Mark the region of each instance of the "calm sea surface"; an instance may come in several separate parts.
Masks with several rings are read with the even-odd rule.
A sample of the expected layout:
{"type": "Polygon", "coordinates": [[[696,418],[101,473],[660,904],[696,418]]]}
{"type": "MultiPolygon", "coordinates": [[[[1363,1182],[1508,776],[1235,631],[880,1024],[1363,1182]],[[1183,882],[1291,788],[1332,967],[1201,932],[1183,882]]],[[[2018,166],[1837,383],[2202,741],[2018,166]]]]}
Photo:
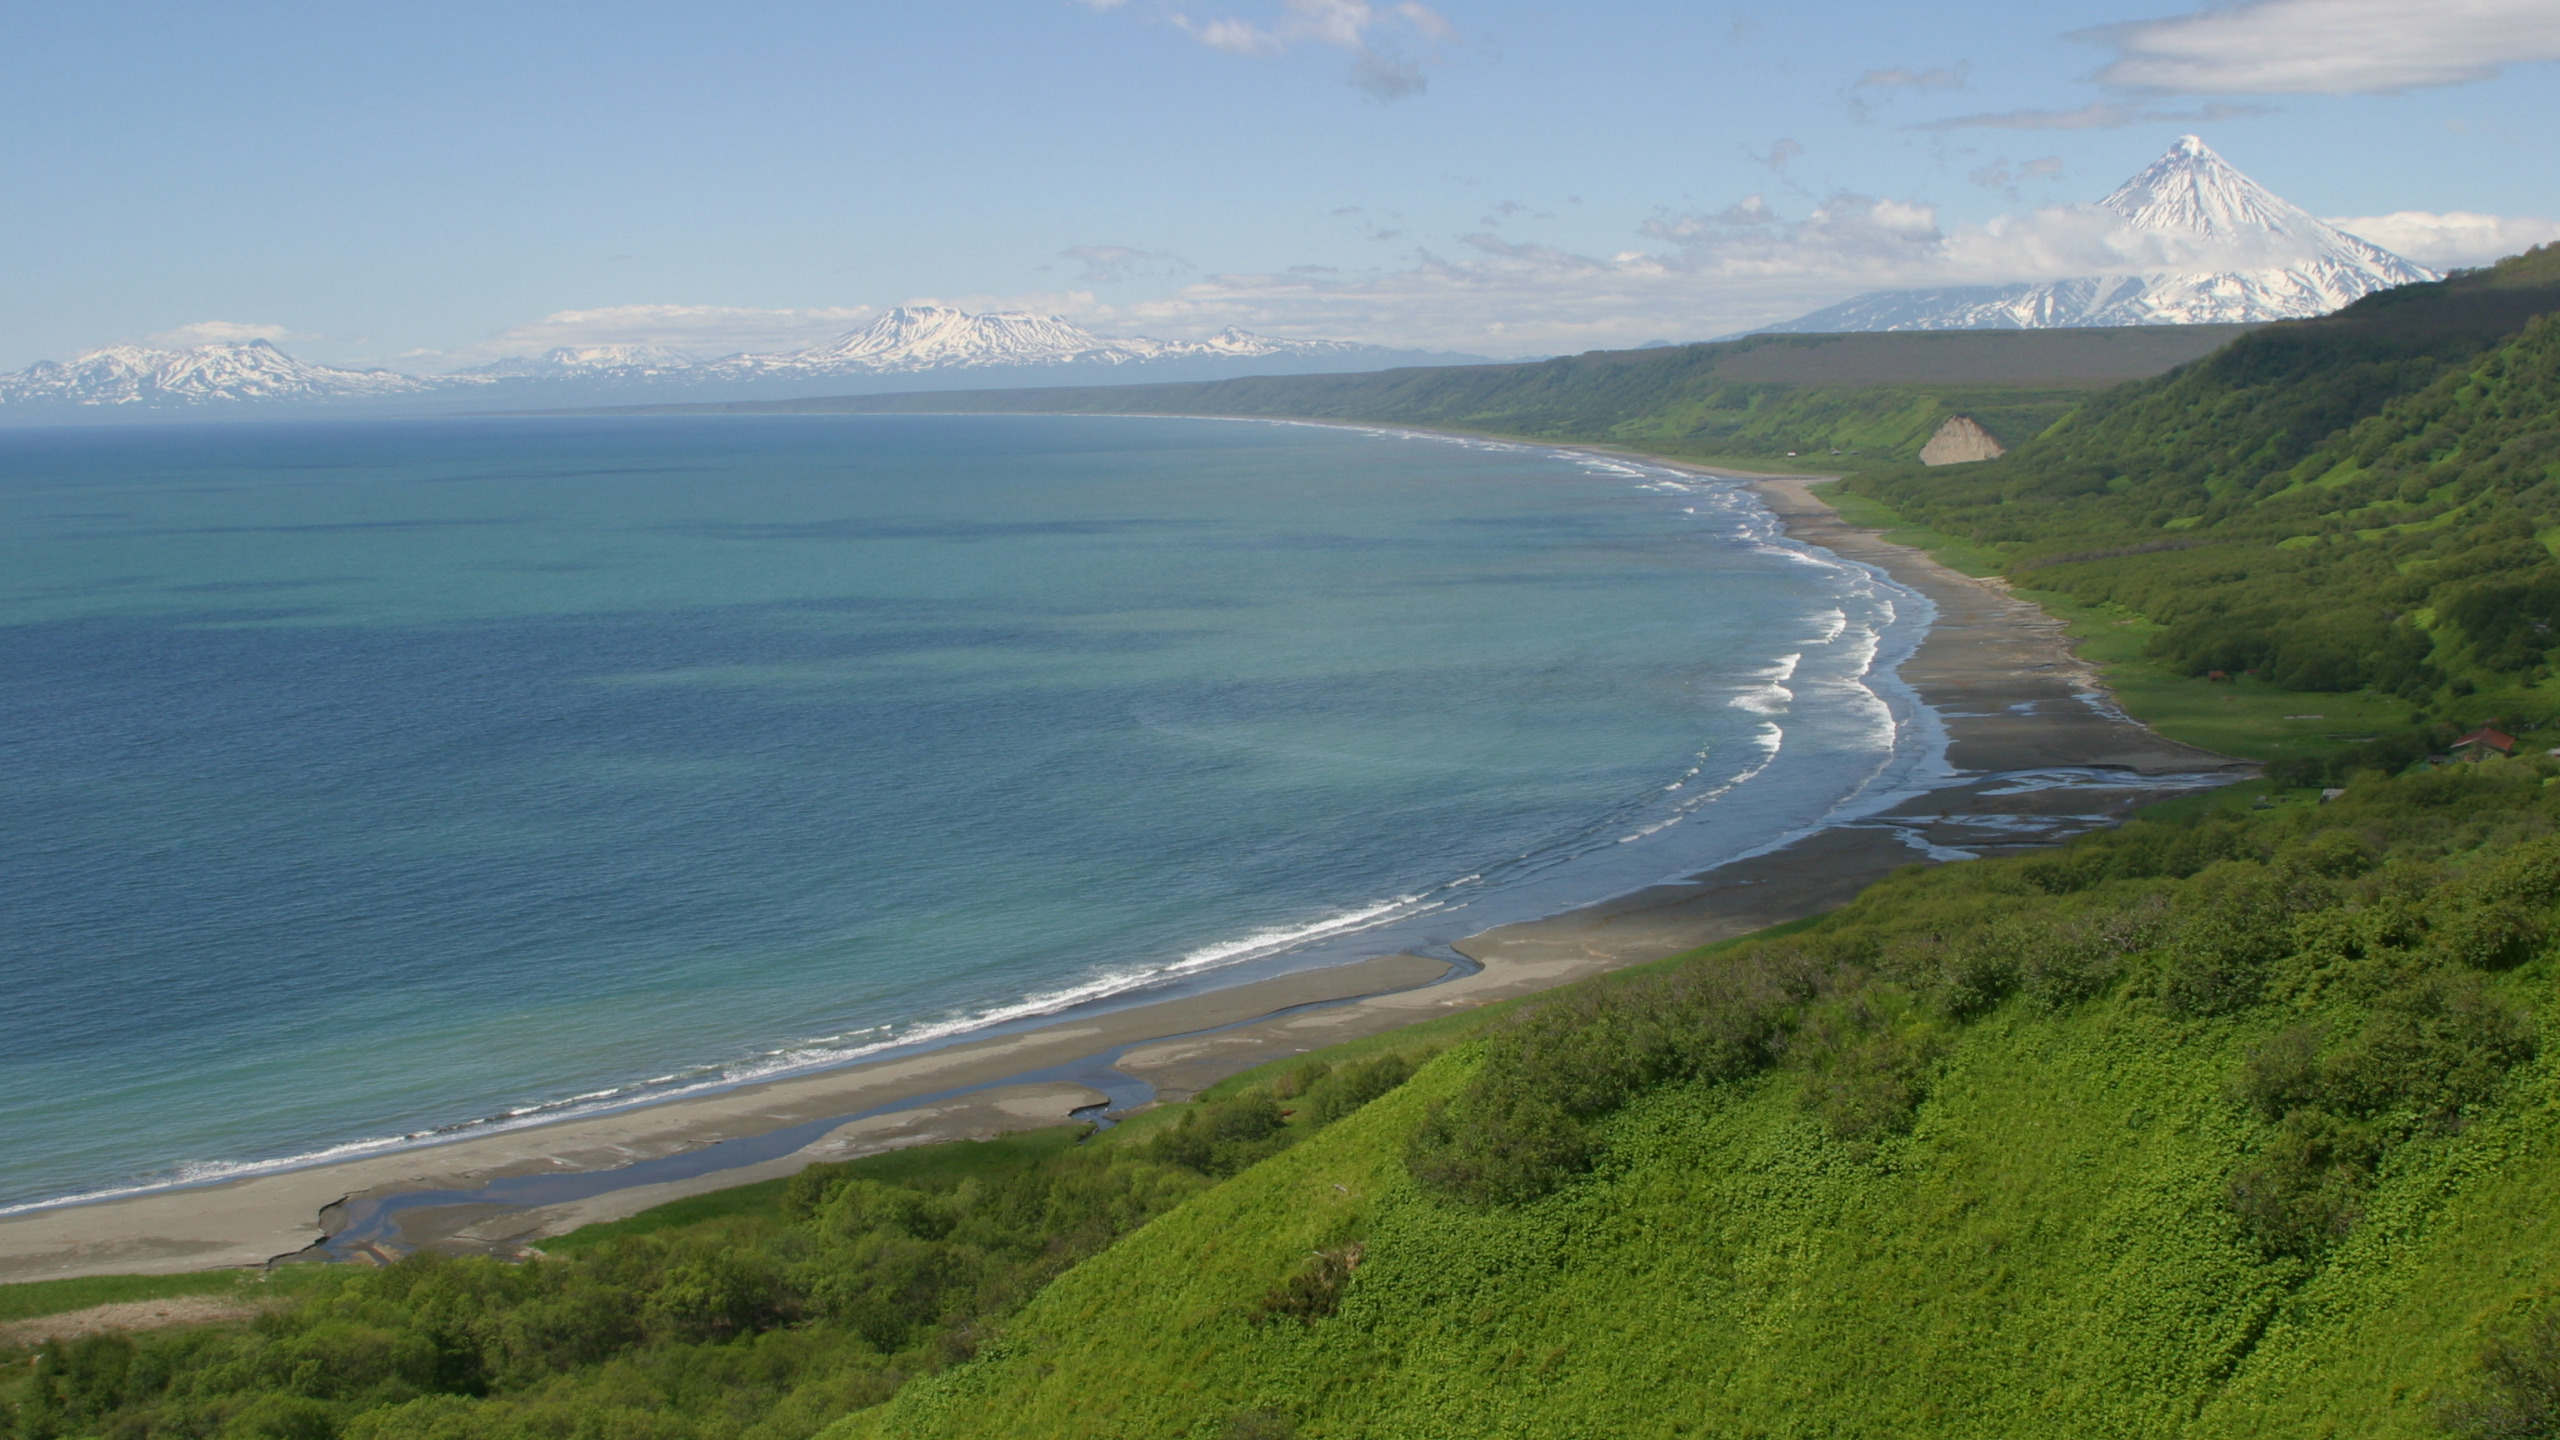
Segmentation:
{"type": "Polygon", "coordinates": [[[1913,782],[1936,764],[1935,724],[1889,678],[1925,623],[1925,603],[1862,570],[1789,546],[1749,498],[1721,484],[1548,451],[1302,426],[1118,418],[728,417],[0,431],[0,1207],[392,1144],[816,1064],[1100,998],[1434,944],[1724,859],[1913,782]]]}

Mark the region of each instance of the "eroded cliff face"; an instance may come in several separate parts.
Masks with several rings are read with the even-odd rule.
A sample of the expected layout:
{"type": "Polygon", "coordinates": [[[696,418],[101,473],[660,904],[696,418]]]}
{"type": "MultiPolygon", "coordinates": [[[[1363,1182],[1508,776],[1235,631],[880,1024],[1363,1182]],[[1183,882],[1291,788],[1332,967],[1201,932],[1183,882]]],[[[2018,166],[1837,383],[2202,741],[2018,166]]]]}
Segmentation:
{"type": "Polygon", "coordinates": [[[1919,458],[1924,465],[1934,466],[1984,461],[1998,458],[2005,454],[2005,448],[1989,432],[1968,416],[1957,415],[1949,418],[1919,452],[1919,458]]]}

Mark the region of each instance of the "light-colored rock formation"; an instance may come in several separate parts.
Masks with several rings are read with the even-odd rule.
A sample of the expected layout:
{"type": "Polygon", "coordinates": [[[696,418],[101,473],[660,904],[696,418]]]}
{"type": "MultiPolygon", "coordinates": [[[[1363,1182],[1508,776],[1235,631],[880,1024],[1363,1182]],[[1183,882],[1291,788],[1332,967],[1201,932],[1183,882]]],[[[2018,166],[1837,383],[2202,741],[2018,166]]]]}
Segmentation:
{"type": "Polygon", "coordinates": [[[1975,462],[1999,458],[2005,454],[2005,448],[1987,431],[1968,416],[1956,415],[1949,418],[1919,452],[1919,458],[1924,465],[1934,466],[1975,462]]]}

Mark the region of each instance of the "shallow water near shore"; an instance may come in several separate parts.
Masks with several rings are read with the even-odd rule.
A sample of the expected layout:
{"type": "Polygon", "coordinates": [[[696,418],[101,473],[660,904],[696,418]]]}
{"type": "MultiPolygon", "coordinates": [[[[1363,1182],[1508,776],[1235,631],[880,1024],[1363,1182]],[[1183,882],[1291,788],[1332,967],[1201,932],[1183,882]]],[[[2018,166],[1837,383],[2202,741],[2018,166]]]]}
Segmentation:
{"type": "Polygon", "coordinates": [[[1749,496],[1724,483],[1562,451],[1310,426],[1077,417],[697,417],[0,432],[0,954],[0,1114],[0,1208],[384,1147],[830,1063],[1069,1006],[1450,940],[1727,859],[1931,777],[1937,728],[1889,675],[1922,631],[1926,603],[1871,573],[1791,546],[1749,496]]]}

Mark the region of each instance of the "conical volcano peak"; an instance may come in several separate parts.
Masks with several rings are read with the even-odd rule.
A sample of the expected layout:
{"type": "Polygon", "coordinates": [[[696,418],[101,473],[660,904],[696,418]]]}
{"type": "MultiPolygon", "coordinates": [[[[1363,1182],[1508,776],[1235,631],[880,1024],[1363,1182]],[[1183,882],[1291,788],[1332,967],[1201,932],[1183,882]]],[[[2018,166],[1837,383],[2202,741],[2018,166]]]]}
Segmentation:
{"type": "Polygon", "coordinates": [[[2125,217],[2138,229],[2191,233],[2222,239],[2268,234],[2291,235],[2315,233],[2322,228],[2315,219],[2261,186],[2224,160],[2197,136],[2182,136],[2163,156],[2100,202],[2102,207],[2125,217]]]}
{"type": "Polygon", "coordinates": [[[2045,282],[1871,293],[1771,328],[1771,332],[2002,328],[2258,322],[2325,314],[2377,290],[2437,278],[2434,272],[2326,223],[2265,189],[2219,156],[2199,136],[2187,135],[2097,205],[2114,218],[2110,243],[2126,264],[2121,271],[2045,282]]]}

